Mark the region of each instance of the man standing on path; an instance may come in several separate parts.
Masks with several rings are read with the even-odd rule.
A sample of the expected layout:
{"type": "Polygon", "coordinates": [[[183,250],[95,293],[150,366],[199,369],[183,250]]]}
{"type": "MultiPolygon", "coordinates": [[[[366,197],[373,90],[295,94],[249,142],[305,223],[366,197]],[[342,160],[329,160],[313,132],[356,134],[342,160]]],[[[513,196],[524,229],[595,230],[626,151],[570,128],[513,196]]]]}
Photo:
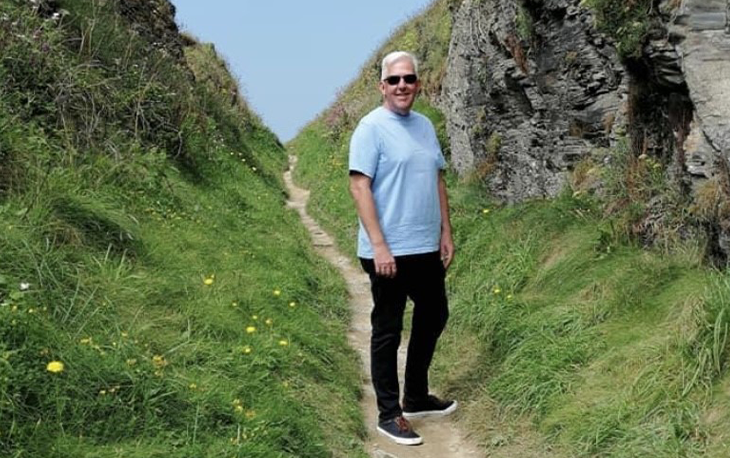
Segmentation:
{"type": "Polygon", "coordinates": [[[420,88],[416,58],[409,52],[392,52],[383,59],[380,86],[384,104],[361,119],[351,139],[349,160],[350,188],[359,216],[358,255],[365,271],[369,274],[374,305],[371,315],[371,372],[379,413],[378,431],[400,444],[415,445],[422,443],[422,439],[412,428],[407,418],[446,415],[456,410],[457,402],[441,400],[428,392],[428,372],[437,341],[449,317],[444,281],[446,271],[453,258],[454,250],[449,215],[446,187],[442,174],[446,164],[432,124],[424,115],[410,111],[420,88]],[[396,355],[400,344],[405,303],[408,297],[415,303],[406,364],[403,403],[401,408],[396,355]]]}

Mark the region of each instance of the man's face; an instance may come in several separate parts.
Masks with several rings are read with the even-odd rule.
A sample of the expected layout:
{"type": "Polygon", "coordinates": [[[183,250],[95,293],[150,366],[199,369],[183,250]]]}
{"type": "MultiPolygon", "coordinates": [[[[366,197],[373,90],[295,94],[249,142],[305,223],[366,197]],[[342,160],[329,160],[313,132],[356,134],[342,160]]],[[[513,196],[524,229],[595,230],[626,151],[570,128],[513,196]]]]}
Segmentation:
{"type": "Polygon", "coordinates": [[[379,89],[383,95],[384,107],[392,111],[402,115],[408,114],[415,100],[417,94],[420,88],[420,81],[416,81],[411,84],[405,82],[403,76],[408,75],[414,75],[415,71],[412,63],[407,59],[403,59],[391,64],[386,73],[386,77],[399,76],[401,77],[396,85],[392,85],[385,81],[379,82],[379,89]]]}

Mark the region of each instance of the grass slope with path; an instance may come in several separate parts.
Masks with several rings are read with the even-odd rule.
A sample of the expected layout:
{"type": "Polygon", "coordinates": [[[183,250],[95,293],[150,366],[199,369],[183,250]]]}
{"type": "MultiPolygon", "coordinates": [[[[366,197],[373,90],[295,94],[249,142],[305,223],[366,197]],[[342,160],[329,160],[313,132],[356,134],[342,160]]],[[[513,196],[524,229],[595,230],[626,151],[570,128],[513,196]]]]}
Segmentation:
{"type": "MultiPolygon", "coordinates": [[[[285,151],[240,98],[230,96],[235,83],[212,48],[188,39],[183,60],[124,16],[122,2],[62,1],[56,15],[45,2],[0,1],[0,350],[0,455],[10,457],[350,457],[363,456],[359,366],[345,339],[349,312],[344,284],[333,268],[312,253],[307,234],[293,211],[286,209],[281,174],[286,166],[285,151]]],[[[168,3],[160,1],[138,12],[157,19],[168,3]]]]}
{"type": "MultiPolygon", "coordinates": [[[[557,198],[507,206],[495,204],[473,176],[460,180],[448,173],[452,217],[457,253],[447,278],[452,314],[434,363],[435,388],[464,402],[459,418],[495,456],[608,457],[720,457],[727,456],[729,415],[728,334],[730,319],[730,276],[705,264],[703,240],[670,243],[668,249],[645,249],[627,233],[639,201],[624,212],[608,211],[612,198],[621,198],[627,191],[650,197],[663,172],[630,159],[627,149],[620,146],[612,152],[614,165],[594,172],[602,174],[608,193],[603,200],[569,187],[557,198]]],[[[448,35],[448,2],[441,1],[394,33],[393,37],[365,64],[360,75],[325,112],[286,146],[299,157],[296,180],[312,191],[309,210],[335,237],[341,249],[354,257],[357,218],[348,191],[347,163],[349,137],[359,118],[380,103],[376,85],[379,59],[390,50],[405,49],[425,57],[424,78],[429,84],[414,108],[432,118],[445,146],[444,118],[431,104],[445,62],[430,59],[449,43],[438,38],[448,35]]]]}

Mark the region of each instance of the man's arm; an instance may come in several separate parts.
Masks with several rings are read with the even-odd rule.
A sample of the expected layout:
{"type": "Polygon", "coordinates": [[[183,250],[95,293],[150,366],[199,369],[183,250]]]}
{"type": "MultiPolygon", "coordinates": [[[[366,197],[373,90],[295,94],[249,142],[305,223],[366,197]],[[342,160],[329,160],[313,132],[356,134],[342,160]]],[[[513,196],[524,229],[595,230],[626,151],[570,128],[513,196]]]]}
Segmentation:
{"type": "Polygon", "coordinates": [[[440,170],[438,180],[438,189],[440,206],[441,222],[440,254],[445,268],[448,268],[452,261],[454,256],[454,246],[451,227],[449,209],[447,190],[445,181],[443,175],[443,171],[440,170]]]}
{"type": "Polygon", "coordinates": [[[371,178],[366,175],[355,172],[350,172],[350,192],[355,202],[357,212],[368,236],[374,252],[374,261],[376,274],[392,278],[396,276],[396,265],[395,260],[388,247],[378,220],[377,211],[374,200],[371,187],[371,178]]]}

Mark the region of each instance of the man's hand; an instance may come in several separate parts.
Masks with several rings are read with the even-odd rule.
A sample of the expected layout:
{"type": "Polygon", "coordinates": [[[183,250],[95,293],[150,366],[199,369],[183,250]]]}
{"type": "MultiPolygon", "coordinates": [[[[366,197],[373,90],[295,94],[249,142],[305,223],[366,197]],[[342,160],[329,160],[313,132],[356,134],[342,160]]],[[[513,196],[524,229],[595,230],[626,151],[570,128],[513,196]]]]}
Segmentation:
{"type": "Polygon", "coordinates": [[[388,247],[383,243],[373,247],[374,251],[374,262],[376,275],[383,276],[389,278],[393,278],[397,275],[396,262],[388,247]]]}
{"type": "Polygon", "coordinates": [[[454,255],[454,245],[452,237],[450,231],[442,231],[440,243],[440,251],[441,259],[443,263],[445,269],[448,269],[453,259],[454,255]]]}

